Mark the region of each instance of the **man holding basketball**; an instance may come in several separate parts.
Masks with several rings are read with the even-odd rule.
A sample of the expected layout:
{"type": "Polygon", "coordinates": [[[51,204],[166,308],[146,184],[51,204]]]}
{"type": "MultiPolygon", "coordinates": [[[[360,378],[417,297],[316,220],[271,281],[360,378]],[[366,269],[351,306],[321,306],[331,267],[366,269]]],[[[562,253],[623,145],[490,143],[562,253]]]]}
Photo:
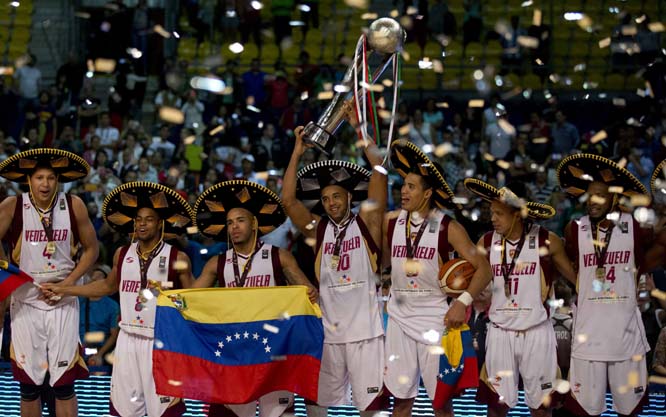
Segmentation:
{"type": "MultiPolygon", "coordinates": [[[[483,255],[475,246],[462,226],[441,211],[445,207],[451,207],[453,194],[437,166],[415,145],[405,140],[396,140],[391,147],[391,159],[394,167],[404,179],[401,195],[402,209],[386,214],[384,224],[386,235],[384,243],[385,264],[391,264],[391,297],[388,303],[389,319],[386,338],[386,363],[385,384],[395,397],[394,416],[405,417],[410,416],[421,376],[431,401],[435,397],[440,357],[431,347],[440,345],[445,328],[456,328],[465,322],[467,305],[490,283],[491,273],[490,266],[483,255]],[[454,251],[471,263],[475,271],[467,289],[449,306],[446,295],[441,291],[438,277],[441,266],[448,261],[454,251]]],[[[436,416],[452,415],[452,409],[434,409],[436,416]]]]}
{"type": "Polygon", "coordinates": [[[478,246],[485,248],[493,275],[491,307],[489,313],[491,323],[486,340],[485,374],[482,369],[478,400],[488,405],[488,417],[506,416],[509,410],[517,405],[519,377],[522,377],[525,393],[525,400],[533,417],[551,416],[549,396],[554,389],[557,372],[556,342],[554,330],[544,303],[548,297],[553,281],[553,266],[567,279],[574,283],[576,279],[575,272],[565,252],[562,240],[552,232],[532,223],[533,220],[548,219],[555,215],[555,210],[548,205],[525,201],[527,191],[523,183],[515,183],[499,189],[477,179],[467,178],[463,184],[468,190],[491,203],[491,218],[495,230],[487,233],[479,240],[478,246]]]}
{"type": "Polygon", "coordinates": [[[610,387],[614,408],[619,415],[637,415],[647,399],[647,369],[645,355],[650,350],[637,302],[637,270],[643,267],[644,251],[650,246],[652,230],[642,228],[632,215],[619,210],[620,197],[628,199],[635,205],[646,200],[647,191],[640,181],[628,171],[611,160],[593,154],[576,154],[563,159],[557,169],[560,186],[575,197],[587,195],[586,208],[588,214],[579,220],[570,222],[565,229],[566,249],[578,272],[578,300],[576,317],[573,328],[570,372],[571,396],[567,405],[576,415],[599,415],[606,411],[606,387],[610,387]]]}

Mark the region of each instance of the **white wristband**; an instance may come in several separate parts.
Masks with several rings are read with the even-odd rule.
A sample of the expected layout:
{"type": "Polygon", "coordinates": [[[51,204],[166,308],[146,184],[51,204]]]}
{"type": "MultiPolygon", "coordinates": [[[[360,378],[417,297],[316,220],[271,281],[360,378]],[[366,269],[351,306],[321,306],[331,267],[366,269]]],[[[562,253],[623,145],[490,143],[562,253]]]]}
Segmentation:
{"type": "Polygon", "coordinates": [[[468,306],[472,303],[473,299],[469,292],[466,291],[464,292],[458,296],[457,300],[459,301],[467,307],[468,306]]]}

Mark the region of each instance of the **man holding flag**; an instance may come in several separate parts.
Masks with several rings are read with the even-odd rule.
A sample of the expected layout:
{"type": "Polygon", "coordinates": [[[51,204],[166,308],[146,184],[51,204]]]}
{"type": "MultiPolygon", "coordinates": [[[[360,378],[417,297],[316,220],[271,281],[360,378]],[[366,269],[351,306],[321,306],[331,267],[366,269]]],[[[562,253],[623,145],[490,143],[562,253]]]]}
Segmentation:
{"type": "MultiPolygon", "coordinates": [[[[219,287],[230,288],[270,287],[288,285],[302,285],[307,287],[310,300],[316,302],[317,292],[300,269],[294,257],[287,251],[260,241],[260,236],[274,230],[286,220],[282,203],[277,195],[265,187],[247,180],[233,180],[219,183],[207,189],[198,199],[195,205],[197,227],[203,235],[218,240],[226,239],[231,243],[229,249],[223,254],[211,258],[205,266],[200,277],[194,282],[193,287],[204,288],[214,286],[217,281],[219,287]]],[[[293,394],[287,391],[274,391],[261,396],[258,400],[261,417],[280,417],[293,403],[293,394]]],[[[209,416],[226,416],[253,417],[256,413],[256,400],[243,404],[211,404],[209,416]]]]}
{"type": "Polygon", "coordinates": [[[178,288],[187,288],[191,286],[192,279],[190,262],[188,256],[164,240],[185,233],[187,227],[193,225],[193,213],[188,203],[176,192],[159,184],[148,182],[130,182],[117,187],[110,192],[103,204],[102,215],[107,224],[121,234],[132,234],[133,240],[130,245],[119,248],[114,255],[113,266],[106,278],[83,286],[55,285],[44,285],[49,290],[56,294],[89,297],[100,297],[120,291],[120,331],[115,351],[111,387],[111,414],[126,417],[137,417],[147,415],[153,417],[182,415],[185,411],[185,404],[180,398],[158,395],[156,391],[152,365],[156,306],[156,297],[162,285],[178,288]]]}
{"type": "MultiPolygon", "coordinates": [[[[88,370],[80,354],[79,333],[79,308],[77,297],[46,297],[39,288],[50,281],[74,286],[81,277],[91,269],[98,257],[98,242],[85,205],[81,199],[58,191],[58,184],[82,179],[88,175],[89,165],[75,154],[57,149],[41,148],[18,153],[0,163],[0,175],[8,180],[28,184],[29,192],[6,198],[0,205],[0,236],[9,246],[8,257],[0,247],[0,256],[18,267],[34,280],[35,285],[22,285],[13,292],[11,299],[12,336],[11,357],[14,376],[20,383],[22,416],[41,416],[40,387],[48,376],[56,399],[56,411],[59,417],[77,416],[77,402],[74,390],[74,380],[88,377],[88,370]]],[[[0,286],[6,287],[20,275],[18,270],[12,273],[13,278],[4,281],[0,286]]]]}

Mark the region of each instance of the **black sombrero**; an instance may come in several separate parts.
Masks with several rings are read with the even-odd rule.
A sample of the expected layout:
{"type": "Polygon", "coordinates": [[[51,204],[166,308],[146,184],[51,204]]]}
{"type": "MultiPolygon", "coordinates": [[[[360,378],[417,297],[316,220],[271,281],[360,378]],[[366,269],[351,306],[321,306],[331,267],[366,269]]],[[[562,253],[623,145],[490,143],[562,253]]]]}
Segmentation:
{"type": "Polygon", "coordinates": [[[466,178],[464,181],[465,188],[485,200],[491,202],[496,200],[519,209],[526,208],[526,216],[533,219],[548,219],[553,217],[556,213],[555,209],[548,205],[531,201],[527,201],[523,191],[527,191],[524,188],[520,190],[513,190],[519,185],[512,186],[511,188],[505,187],[499,189],[485,182],[475,178],[466,178]]]}
{"type": "Polygon", "coordinates": [[[331,185],[336,185],[341,187],[351,193],[352,197],[351,203],[355,204],[367,199],[369,181],[371,173],[367,170],[355,164],[349,162],[336,160],[327,160],[314,163],[306,166],[299,171],[297,175],[297,198],[312,212],[318,214],[324,214],[324,209],[321,203],[321,192],[324,187],[331,185]]]}
{"type": "Polygon", "coordinates": [[[123,184],[113,189],[104,200],[102,208],[102,217],[111,228],[120,233],[129,234],[134,233],[134,220],[139,209],[144,208],[154,209],[164,221],[164,232],[165,238],[171,238],[186,232],[188,227],[193,226],[194,222],[193,211],[185,199],[176,191],[157,183],[140,181],[123,184]]]}
{"type": "Polygon", "coordinates": [[[415,173],[425,178],[427,182],[433,186],[433,195],[435,204],[441,209],[448,208],[457,208],[453,202],[454,194],[442,174],[439,167],[420,149],[411,142],[403,139],[392,141],[391,148],[391,161],[393,166],[403,179],[410,173],[415,173]]]}
{"type": "Polygon", "coordinates": [[[656,167],[652,175],[650,183],[651,191],[654,198],[659,198],[663,201],[666,196],[666,160],[664,160],[656,167]]]}
{"type": "Polygon", "coordinates": [[[568,193],[574,196],[579,196],[585,193],[590,183],[594,181],[603,183],[616,189],[610,191],[618,194],[622,194],[628,197],[635,195],[648,195],[647,190],[637,178],[627,170],[619,165],[615,162],[603,157],[592,154],[574,154],[563,159],[557,167],[557,177],[561,188],[568,193]]]}
{"type": "Polygon", "coordinates": [[[88,175],[90,168],[88,163],[81,157],[73,153],[59,149],[51,148],[38,148],[18,153],[11,156],[0,164],[0,175],[8,180],[21,183],[27,182],[28,176],[32,174],[37,167],[50,167],[58,176],[58,182],[64,183],[82,179],[88,175]]]}
{"type": "Polygon", "coordinates": [[[286,215],[280,198],[273,192],[267,188],[257,183],[245,180],[232,180],[216,184],[206,190],[200,195],[195,204],[194,210],[196,214],[196,224],[199,232],[208,237],[218,240],[225,240],[227,235],[225,230],[228,212],[235,208],[243,208],[251,212],[257,218],[259,234],[265,234],[271,232],[286,220],[286,215]]]}

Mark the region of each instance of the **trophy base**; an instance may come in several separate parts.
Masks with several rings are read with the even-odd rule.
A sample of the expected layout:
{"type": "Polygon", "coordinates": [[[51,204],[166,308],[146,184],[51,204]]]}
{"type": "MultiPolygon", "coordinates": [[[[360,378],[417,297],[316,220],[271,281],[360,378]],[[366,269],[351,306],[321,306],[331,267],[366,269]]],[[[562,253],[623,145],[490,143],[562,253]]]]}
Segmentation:
{"type": "Polygon", "coordinates": [[[335,137],[319,125],[313,122],[309,122],[305,127],[303,133],[303,138],[304,142],[315,145],[317,148],[328,156],[331,156],[335,143],[335,137]]]}

